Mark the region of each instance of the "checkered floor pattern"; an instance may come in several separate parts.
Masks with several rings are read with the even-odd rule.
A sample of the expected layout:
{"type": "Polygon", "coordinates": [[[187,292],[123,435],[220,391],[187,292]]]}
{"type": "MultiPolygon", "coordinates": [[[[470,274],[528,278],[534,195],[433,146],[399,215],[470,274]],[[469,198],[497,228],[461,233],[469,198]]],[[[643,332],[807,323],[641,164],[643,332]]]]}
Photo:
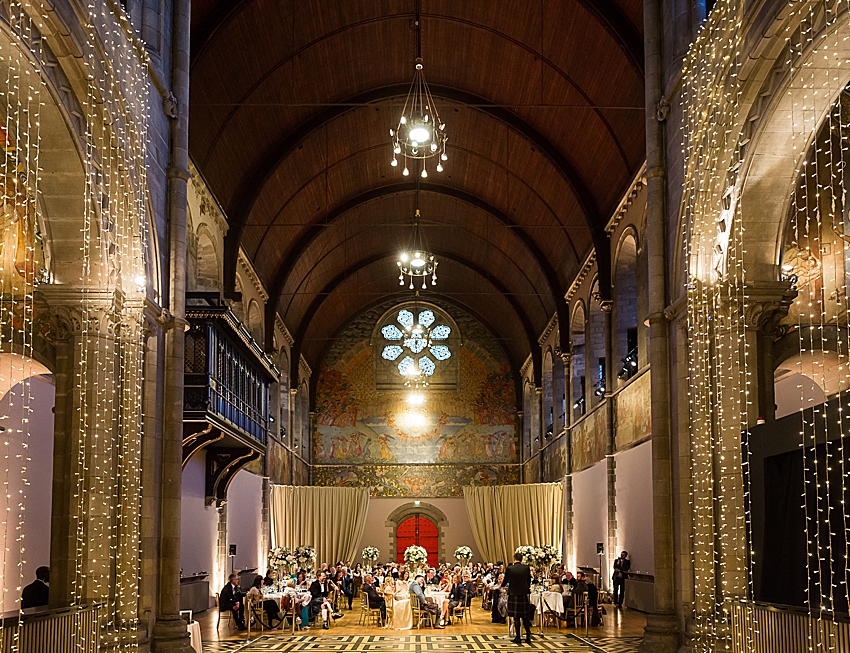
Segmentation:
{"type": "Polygon", "coordinates": [[[531,653],[636,653],[640,638],[612,638],[596,637],[585,641],[573,635],[547,635],[535,638],[531,646],[513,647],[503,635],[401,635],[397,636],[359,635],[332,636],[300,635],[295,636],[275,635],[262,636],[247,643],[243,641],[205,644],[204,653],[264,653],[268,652],[307,653],[495,653],[514,650],[531,653]]]}

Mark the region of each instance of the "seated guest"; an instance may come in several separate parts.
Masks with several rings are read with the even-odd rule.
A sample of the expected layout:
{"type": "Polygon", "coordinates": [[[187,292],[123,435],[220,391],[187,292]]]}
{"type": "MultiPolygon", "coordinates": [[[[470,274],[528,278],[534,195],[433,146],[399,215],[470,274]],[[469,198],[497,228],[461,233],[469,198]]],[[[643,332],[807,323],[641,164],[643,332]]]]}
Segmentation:
{"type": "Polygon", "coordinates": [[[448,573],[444,576],[443,576],[439,583],[439,591],[448,593],[451,592],[454,583],[448,573]]]}
{"type": "Polygon", "coordinates": [[[462,607],[467,605],[467,589],[465,584],[461,581],[461,577],[459,574],[455,574],[449,593],[449,606],[453,613],[454,609],[458,607],[462,607]]]}
{"type": "Polygon", "coordinates": [[[300,616],[296,620],[296,624],[300,623],[303,629],[309,629],[309,608],[312,598],[311,594],[305,593],[300,599],[296,587],[295,581],[290,580],[284,589],[281,603],[284,613],[293,612],[298,612],[298,605],[300,602],[300,616]]]}
{"type": "MultiPolygon", "coordinates": [[[[420,574],[416,576],[414,581],[410,584],[409,589],[411,604],[412,607],[416,607],[430,613],[432,617],[431,621],[435,628],[443,628],[442,624],[438,625],[436,621],[436,616],[442,611],[436,604],[428,602],[424,593],[424,589],[426,585],[426,578],[420,574]]],[[[449,603],[446,601],[446,605],[449,603]]]]}
{"type": "MultiPolygon", "coordinates": [[[[373,576],[367,573],[361,590],[368,596],[368,604],[370,609],[379,608],[380,610],[382,623],[386,623],[386,600],[378,594],[375,584],[375,580],[373,576]]],[[[392,581],[388,579],[387,583],[392,583],[392,581]]]]}
{"type": "Polygon", "coordinates": [[[439,585],[441,580],[439,576],[437,576],[435,568],[429,568],[426,574],[426,585],[439,585]]]}
{"type": "MultiPolygon", "coordinates": [[[[268,618],[268,623],[263,625],[273,630],[283,622],[283,617],[280,612],[277,602],[271,599],[267,599],[262,601],[263,610],[268,618]]],[[[263,596],[261,588],[263,585],[263,576],[256,575],[248,592],[249,596],[263,596]]]]}
{"type": "Polygon", "coordinates": [[[48,606],[49,592],[49,567],[45,566],[41,566],[36,569],[36,579],[30,584],[23,588],[21,599],[21,608],[24,609],[44,606],[48,606]]]}
{"type": "Polygon", "coordinates": [[[296,582],[297,586],[302,587],[306,586],[306,572],[302,571],[298,571],[296,578],[296,582]]]}
{"type": "Polygon", "coordinates": [[[328,599],[328,595],[330,591],[330,584],[327,580],[326,572],[320,570],[315,581],[310,585],[310,594],[312,595],[311,612],[313,617],[321,614],[324,630],[329,628],[328,620],[331,615],[335,620],[344,616],[340,613],[334,613],[332,605],[328,599]]]}
{"type": "Polygon", "coordinates": [[[220,593],[219,608],[221,612],[231,611],[235,622],[239,630],[245,630],[243,594],[239,586],[239,577],[232,573],[228,578],[228,582],[220,593]]]}

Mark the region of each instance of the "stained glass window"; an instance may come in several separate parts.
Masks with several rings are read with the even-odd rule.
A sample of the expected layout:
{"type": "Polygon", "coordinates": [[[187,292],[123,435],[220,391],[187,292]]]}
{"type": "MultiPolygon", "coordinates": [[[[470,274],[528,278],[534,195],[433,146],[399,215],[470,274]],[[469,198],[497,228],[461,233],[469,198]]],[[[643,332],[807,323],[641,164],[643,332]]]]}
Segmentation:
{"type": "Polygon", "coordinates": [[[446,325],[441,324],[434,327],[431,331],[431,336],[433,340],[446,340],[451,333],[451,328],[446,325]]]}
{"type": "Polygon", "coordinates": [[[418,362],[420,371],[426,376],[433,376],[435,369],[435,363],[431,359],[426,356],[421,356],[418,362]]]}
{"type": "Polygon", "coordinates": [[[413,325],[414,316],[412,312],[402,309],[398,314],[398,322],[404,327],[410,329],[413,325]]]}
{"type": "Polygon", "coordinates": [[[396,345],[385,346],[382,352],[382,357],[387,360],[391,361],[395,361],[403,352],[403,347],[396,345]]]}
{"type": "Polygon", "coordinates": [[[415,362],[413,358],[407,355],[398,365],[399,372],[404,376],[407,376],[409,371],[415,366],[415,362]]]}
{"type": "Polygon", "coordinates": [[[390,324],[383,327],[381,331],[383,335],[387,340],[396,341],[401,340],[403,336],[402,332],[393,324],[390,324]]]}
{"type": "Polygon", "coordinates": [[[435,321],[435,317],[433,312],[429,309],[421,312],[419,314],[418,320],[419,324],[428,329],[435,321]]]}
{"type": "Polygon", "coordinates": [[[408,348],[412,353],[417,354],[422,352],[428,345],[428,338],[421,335],[412,335],[404,340],[404,346],[408,348]]]}
{"type": "Polygon", "coordinates": [[[451,357],[451,352],[449,348],[444,345],[434,345],[429,348],[430,353],[439,361],[446,360],[451,357]]]}

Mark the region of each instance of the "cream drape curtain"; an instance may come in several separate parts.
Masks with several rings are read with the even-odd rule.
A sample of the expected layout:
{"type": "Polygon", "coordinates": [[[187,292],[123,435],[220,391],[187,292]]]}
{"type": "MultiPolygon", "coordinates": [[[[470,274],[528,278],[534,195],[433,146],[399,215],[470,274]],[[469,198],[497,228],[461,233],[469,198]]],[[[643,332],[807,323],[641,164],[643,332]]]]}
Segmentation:
{"type": "Polygon", "coordinates": [[[316,548],[317,562],[355,561],[357,545],[363,533],[370,495],[369,488],[345,488],[272,485],[270,493],[270,522],[272,546],[283,546],[291,548],[303,545],[310,545],[316,548]]]}
{"type": "Polygon", "coordinates": [[[563,539],[563,483],[510,485],[487,487],[464,487],[465,503],[474,538],[484,560],[491,562],[499,560],[510,561],[516,548],[522,545],[542,546],[549,543],[561,551],[563,539]]]}

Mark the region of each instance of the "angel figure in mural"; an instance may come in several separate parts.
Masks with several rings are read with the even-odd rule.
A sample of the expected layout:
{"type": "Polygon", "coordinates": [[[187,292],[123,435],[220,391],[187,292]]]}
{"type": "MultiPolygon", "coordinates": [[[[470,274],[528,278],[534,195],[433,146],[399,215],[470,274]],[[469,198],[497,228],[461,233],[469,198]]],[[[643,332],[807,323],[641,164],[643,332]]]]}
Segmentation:
{"type": "Polygon", "coordinates": [[[474,482],[480,485],[485,486],[489,486],[495,484],[497,479],[495,474],[492,470],[484,469],[477,472],[473,478],[474,482]]]}
{"type": "Polygon", "coordinates": [[[438,455],[438,460],[452,460],[455,456],[455,436],[442,436],[442,443],[438,455]]]}
{"type": "Polygon", "coordinates": [[[388,445],[389,436],[385,434],[380,434],[378,437],[378,442],[380,445],[380,451],[379,456],[381,460],[393,460],[394,456],[388,445]]]}

